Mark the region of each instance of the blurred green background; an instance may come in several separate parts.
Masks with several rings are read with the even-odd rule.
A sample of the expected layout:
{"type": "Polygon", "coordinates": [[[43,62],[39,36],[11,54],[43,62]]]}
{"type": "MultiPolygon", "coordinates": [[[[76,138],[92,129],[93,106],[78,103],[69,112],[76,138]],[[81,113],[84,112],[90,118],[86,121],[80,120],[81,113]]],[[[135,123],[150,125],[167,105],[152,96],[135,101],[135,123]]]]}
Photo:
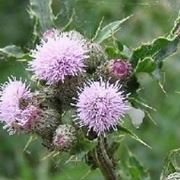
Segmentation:
{"type": "MultiPolygon", "coordinates": [[[[117,34],[118,39],[129,47],[132,48],[139,46],[142,42],[148,42],[160,35],[167,34],[171,29],[180,9],[180,0],[53,0],[53,7],[54,13],[59,15],[56,21],[59,28],[65,25],[68,21],[74,9],[75,13],[74,20],[71,26],[82,32],[88,37],[92,37],[100,21],[104,17],[103,25],[115,20],[121,19],[131,14],[134,15],[123,27],[117,34]]],[[[149,169],[151,176],[153,180],[159,179],[160,173],[162,169],[164,157],[172,149],[180,147],[180,85],[179,81],[180,69],[180,53],[177,54],[168,58],[163,67],[164,77],[163,85],[168,94],[165,95],[156,81],[152,80],[147,74],[141,74],[138,79],[143,88],[140,94],[148,104],[156,108],[156,112],[151,112],[152,117],[157,123],[157,125],[146,119],[140,128],[133,130],[146,142],[152,146],[152,151],[132,140],[128,140],[129,147],[137,156],[141,161],[145,167],[149,169]]],[[[91,172],[88,171],[88,167],[82,162],[76,163],[67,163],[64,165],[65,158],[61,156],[52,160],[42,160],[48,153],[41,145],[40,140],[36,141],[29,146],[27,150],[23,152],[23,149],[29,137],[22,135],[10,136],[0,127],[0,180],[11,179],[16,180],[28,180],[35,179],[40,180],[53,179],[66,180],[70,179],[77,180],[81,179],[88,180],[101,180],[102,178],[98,170],[91,172]]],[[[22,0],[0,0],[0,48],[11,44],[15,44],[20,46],[27,50],[32,47],[32,36],[33,26],[28,14],[28,10],[29,2],[22,0]]],[[[25,64],[11,60],[0,59],[0,82],[4,82],[7,78],[11,74],[25,78],[27,75],[24,69],[25,64]]]]}

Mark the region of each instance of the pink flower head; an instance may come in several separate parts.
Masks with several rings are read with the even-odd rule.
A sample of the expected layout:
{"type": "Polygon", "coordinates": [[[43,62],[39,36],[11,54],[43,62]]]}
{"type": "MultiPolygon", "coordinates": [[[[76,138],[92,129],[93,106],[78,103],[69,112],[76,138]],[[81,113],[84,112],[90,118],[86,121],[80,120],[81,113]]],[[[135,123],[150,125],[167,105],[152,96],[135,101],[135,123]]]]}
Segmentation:
{"type": "Polygon", "coordinates": [[[31,123],[37,118],[39,110],[34,106],[32,104],[32,95],[30,91],[28,86],[24,85],[26,84],[21,81],[22,80],[18,81],[14,78],[9,79],[9,81],[5,83],[5,84],[1,86],[1,90],[0,95],[1,95],[0,100],[0,121],[5,123],[5,124],[4,128],[7,129],[10,135],[15,133],[16,131],[21,130],[29,131],[31,127],[31,123]]]}
{"type": "Polygon", "coordinates": [[[123,79],[127,77],[130,73],[132,69],[131,64],[124,60],[118,59],[113,59],[109,61],[108,66],[108,70],[112,77],[116,77],[118,79],[123,79]]]}
{"type": "Polygon", "coordinates": [[[46,41],[42,40],[40,45],[37,46],[32,55],[33,59],[30,63],[30,70],[34,73],[36,78],[38,79],[47,81],[47,84],[53,85],[61,81],[63,82],[66,77],[69,76],[75,76],[85,71],[84,69],[85,65],[84,64],[84,60],[89,57],[87,56],[88,51],[86,45],[86,41],[83,37],[82,35],[75,31],[72,31],[68,32],[63,32],[56,35],[53,35],[53,37],[49,36],[46,41]]]}
{"type": "Polygon", "coordinates": [[[110,129],[111,128],[115,128],[119,121],[124,115],[128,109],[128,106],[126,105],[124,96],[122,95],[123,91],[119,91],[119,87],[117,82],[115,85],[111,84],[108,82],[103,82],[101,78],[100,82],[89,82],[83,89],[82,88],[78,94],[77,102],[75,105],[77,109],[77,116],[76,120],[78,120],[80,125],[80,126],[84,126],[88,127],[89,131],[92,129],[94,131],[99,135],[105,133],[105,131],[110,129]]]}

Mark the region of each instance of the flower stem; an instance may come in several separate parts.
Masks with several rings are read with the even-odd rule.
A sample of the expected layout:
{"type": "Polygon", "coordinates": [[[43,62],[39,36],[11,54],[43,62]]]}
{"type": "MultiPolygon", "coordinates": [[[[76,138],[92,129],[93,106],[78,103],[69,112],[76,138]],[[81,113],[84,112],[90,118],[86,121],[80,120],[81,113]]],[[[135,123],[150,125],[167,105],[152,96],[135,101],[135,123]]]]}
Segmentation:
{"type": "Polygon", "coordinates": [[[97,164],[99,167],[105,179],[105,180],[119,180],[119,178],[117,179],[117,174],[116,176],[115,168],[112,162],[112,161],[108,155],[107,150],[105,146],[105,138],[103,137],[99,137],[98,142],[98,144],[95,151],[95,159],[96,157],[97,164]]]}

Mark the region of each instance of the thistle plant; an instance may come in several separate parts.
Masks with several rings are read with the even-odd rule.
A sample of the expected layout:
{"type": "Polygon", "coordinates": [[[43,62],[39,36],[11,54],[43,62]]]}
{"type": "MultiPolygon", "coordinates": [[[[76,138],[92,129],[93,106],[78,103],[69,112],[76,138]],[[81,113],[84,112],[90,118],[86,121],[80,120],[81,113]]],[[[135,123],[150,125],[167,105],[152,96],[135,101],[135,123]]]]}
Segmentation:
{"type": "MultiPolygon", "coordinates": [[[[55,22],[50,3],[45,2],[43,5],[38,1],[31,0],[31,6],[30,13],[32,18],[37,22],[34,26],[34,41],[29,51],[25,53],[22,50],[20,55],[16,53],[19,48],[13,45],[8,48],[12,53],[1,50],[4,58],[10,57],[23,61],[30,79],[24,80],[13,77],[8,78],[7,82],[1,85],[0,100],[0,120],[4,125],[10,135],[24,133],[37,136],[41,139],[42,143],[48,152],[52,152],[61,156],[66,153],[67,157],[75,156],[77,160],[81,154],[80,160],[87,164],[91,170],[99,168],[105,180],[109,180],[150,179],[149,174],[128,148],[125,155],[129,164],[123,164],[123,159],[119,153],[121,146],[121,142],[118,138],[128,135],[146,147],[151,148],[150,146],[133,133],[132,127],[127,125],[127,121],[131,120],[131,124],[138,124],[138,127],[143,122],[143,118],[150,113],[146,108],[148,106],[141,101],[138,93],[141,86],[136,79],[139,73],[148,73],[155,78],[159,77],[164,59],[176,52],[180,37],[179,31],[180,18],[177,19],[172,30],[168,36],[163,36],[154,40],[135,49],[131,49],[114,38],[114,34],[131,16],[119,21],[112,22],[104,27],[99,27],[92,38],[88,38],[74,28],[68,30],[67,26],[59,28],[55,22]],[[47,18],[45,20],[41,11],[45,6],[48,11],[46,14],[47,18]],[[137,174],[129,168],[135,166],[137,174]],[[138,116],[139,125],[136,116],[138,116]]],[[[179,177],[178,173],[166,172],[166,176],[168,180],[173,176],[179,177]]]]}

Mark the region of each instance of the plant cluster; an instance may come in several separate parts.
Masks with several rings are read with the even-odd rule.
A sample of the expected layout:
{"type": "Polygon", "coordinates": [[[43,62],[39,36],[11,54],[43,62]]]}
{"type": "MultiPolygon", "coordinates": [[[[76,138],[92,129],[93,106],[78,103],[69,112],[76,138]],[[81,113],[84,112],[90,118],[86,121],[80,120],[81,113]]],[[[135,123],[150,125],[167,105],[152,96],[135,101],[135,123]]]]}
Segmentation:
{"type": "MultiPolygon", "coordinates": [[[[93,169],[99,167],[104,176],[108,180],[137,178],[142,179],[149,179],[149,174],[132,154],[127,149],[127,153],[126,163],[122,162],[121,157],[118,156],[122,137],[129,135],[134,139],[146,146],[151,147],[144,142],[127,127],[123,124],[130,118],[134,127],[139,127],[142,122],[146,114],[149,117],[149,109],[153,109],[142,101],[138,94],[140,87],[136,77],[140,73],[148,73],[160,83],[160,74],[164,59],[176,52],[180,36],[179,32],[180,18],[177,19],[171,32],[166,36],[159,37],[151,42],[132,50],[115,38],[115,34],[124,22],[133,17],[130,16],[120,21],[116,21],[109,24],[104,27],[100,25],[92,39],[87,38],[75,30],[66,30],[66,28],[59,29],[54,25],[52,12],[49,4],[46,3],[42,4],[32,0],[30,13],[35,21],[34,35],[36,44],[29,52],[25,53],[18,47],[14,46],[10,46],[0,49],[3,58],[15,58],[21,61],[25,61],[27,70],[31,75],[31,86],[29,81],[10,76],[7,81],[1,86],[0,99],[0,119],[6,129],[10,135],[23,133],[34,134],[42,139],[42,144],[50,151],[57,153],[69,152],[69,156],[81,154],[85,161],[93,169]],[[44,14],[40,14],[40,9],[46,7],[46,14],[48,18],[43,17],[44,14]]],[[[161,176],[170,179],[172,175],[167,171],[161,176]]],[[[174,176],[180,176],[177,172],[174,176]]]]}

